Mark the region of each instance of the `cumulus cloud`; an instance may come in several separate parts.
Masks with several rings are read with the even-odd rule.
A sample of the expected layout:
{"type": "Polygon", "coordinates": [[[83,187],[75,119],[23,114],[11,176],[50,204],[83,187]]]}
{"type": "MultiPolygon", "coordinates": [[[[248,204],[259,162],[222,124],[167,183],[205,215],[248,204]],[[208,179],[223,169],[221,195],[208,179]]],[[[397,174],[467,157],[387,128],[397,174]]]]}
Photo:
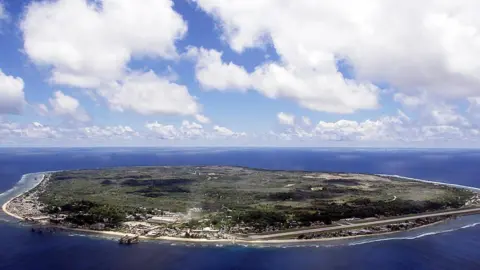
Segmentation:
{"type": "Polygon", "coordinates": [[[314,129],[312,133],[324,140],[369,141],[403,141],[402,135],[407,131],[405,127],[407,123],[399,117],[383,117],[375,121],[369,120],[361,122],[346,120],[340,120],[336,122],[328,122],[320,121],[314,129]]]}
{"type": "Polygon", "coordinates": [[[277,114],[277,118],[279,123],[283,125],[294,125],[295,123],[295,116],[293,115],[282,112],[281,112],[277,114]]]}
{"type": "Polygon", "coordinates": [[[42,125],[41,123],[35,122],[23,125],[16,123],[4,122],[0,122],[0,140],[17,139],[21,140],[22,139],[49,139],[61,137],[61,135],[58,131],[51,127],[42,125]]]}
{"type": "Polygon", "coordinates": [[[221,58],[222,53],[215,50],[207,50],[203,48],[196,48],[192,47],[188,50],[187,55],[197,60],[196,67],[196,78],[206,90],[218,90],[222,91],[233,90],[237,90],[246,91],[251,85],[251,80],[250,76],[245,69],[232,63],[223,63],[221,58]]]}
{"type": "Polygon", "coordinates": [[[394,100],[398,102],[407,107],[414,108],[418,107],[422,105],[426,104],[426,101],[423,96],[423,98],[418,96],[414,96],[408,95],[401,93],[398,93],[394,94],[394,100]]]}
{"type": "Polygon", "coordinates": [[[8,122],[0,122],[0,142],[16,144],[31,143],[38,145],[48,145],[53,143],[56,145],[62,144],[75,145],[80,142],[86,143],[90,145],[95,142],[114,143],[124,140],[130,140],[141,135],[129,126],[98,126],[72,127],[68,128],[60,126],[50,126],[35,122],[24,124],[8,122]]]}
{"type": "Polygon", "coordinates": [[[170,59],[177,56],[175,45],[175,41],[183,37],[187,30],[187,26],[179,14],[172,9],[173,4],[171,0],[147,0],[141,1],[119,0],[101,0],[97,1],[77,0],[61,0],[57,1],[34,1],[27,8],[21,27],[24,37],[24,50],[31,60],[37,64],[52,67],[52,82],[80,87],[98,87],[102,82],[115,80],[121,78],[126,71],[126,66],[133,57],[158,57],[170,59]]]}
{"type": "Polygon", "coordinates": [[[470,126],[470,122],[463,116],[456,111],[454,107],[444,104],[434,106],[427,111],[428,115],[432,120],[434,124],[441,125],[464,126],[470,126]]]}
{"type": "Polygon", "coordinates": [[[460,142],[463,141],[478,142],[480,131],[476,128],[470,125],[464,125],[462,121],[455,117],[442,115],[437,122],[424,123],[417,121],[413,121],[403,112],[399,110],[397,115],[380,117],[375,120],[356,121],[352,120],[340,120],[331,122],[321,121],[314,126],[310,127],[303,127],[299,125],[294,125],[289,127],[282,131],[272,132],[269,135],[282,140],[299,141],[307,140],[312,142],[331,141],[353,142],[382,143],[399,144],[397,143],[440,142],[443,140],[460,142]]]}
{"type": "Polygon", "coordinates": [[[302,120],[304,125],[309,126],[313,125],[312,124],[311,120],[309,120],[311,119],[305,116],[302,116],[302,120]]]}
{"type": "Polygon", "coordinates": [[[179,127],[169,124],[165,125],[158,122],[147,123],[145,127],[153,133],[153,137],[161,139],[172,140],[205,139],[209,140],[219,138],[235,138],[239,137],[246,136],[246,133],[242,132],[238,133],[231,130],[225,127],[220,126],[216,125],[210,130],[205,130],[201,124],[184,120],[179,127]]]}
{"type": "Polygon", "coordinates": [[[189,94],[188,89],[184,86],[173,83],[164,78],[158,76],[152,71],[146,72],[135,72],[127,76],[123,79],[103,88],[99,92],[101,96],[105,97],[112,109],[119,111],[131,110],[144,115],[162,114],[197,115],[200,111],[200,107],[197,103],[194,97],[189,94]]]}
{"type": "MultiPolygon", "coordinates": [[[[147,57],[165,60],[172,60],[178,58],[175,42],[184,37],[187,31],[187,24],[178,13],[173,10],[173,2],[169,0],[149,0],[141,1],[119,0],[100,0],[96,1],[78,0],[60,0],[56,1],[35,1],[28,5],[21,26],[24,38],[24,52],[37,65],[51,67],[51,83],[83,88],[90,92],[95,91],[95,96],[102,96],[111,109],[118,111],[133,111],[144,115],[161,114],[199,115],[200,107],[185,86],[173,82],[178,78],[169,66],[165,75],[159,75],[151,71],[136,71],[127,67],[131,60],[147,57]]],[[[208,123],[208,118],[202,115],[197,119],[208,123]]]]}
{"type": "MultiPolygon", "coordinates": [[[[432,98],[423,92],[417,96],[413,96],[400,93],[396,93],[394,96],[394,100],[402,104],[405,109],[417,113],[418,117],[417,121],[425,125],[439,125],[462,126],[470,126],[471,124],[469,120],[459,112],[457,108],[437,98],[432,98]]],[[[468,100],[472,109],[475,103],[475,98],[468,98],[468,100]]]]}
{"type": "Polygon", "coordinates": [[[225,127],[219,126],[217,125],[213,127],[214,131],[218,134],[222,136],[232,136],[236,133],[231,130],[225,127]]]}
{"type": "MultiPolygon", "coordinates": [[[[78,100],[72,97],[67,95],[60,91],[56,91],[53,96],[53,97],[49,99],[52,114],[59,116],[65,117],[69,119],[81,122],[86,122],[90,121],[90,116],[88,115],[80,104],[78,100]]],[[[48,110],[44,104],[40,104],[38,107],[39,112],[48,113],[48,110]]]]}
{"type": "MultiPolygon", "coordinates": [[[[378,107],[378,89],[374,84],[359,82],[344,78],[342,74],[335,69],[325,69],[285,62],[281,63],[266,63],[256,67],[254,72],[248,73],[244,68],[232,63],[224,63],[221,58],[221,53],[215,50],[191,48],[187,54],[196,58],[196,78],[205,90],[210,90],[229,91],[227,90],[245,91],[253,89],[270,98],[286,98],[294,100],[304,107],[313,110],[340,113],[350,113],[360,109],[372,109],[378,107]]],[[[332,59],[334,66],[336,62],[332,59]]]]}
{"type": "Polygon", "coordinates": [[[92,126],[79,128],[78,130],[73,130],[73,132],[78,134],[78,138],[82,139],[83,138],[98,140],[98,139],[102,140],[107,139],[130,139],[134,137],[138,137],[140,134],[129,126],[117,125],[119,126],[104,126],[106,127],[92,126]]]}
{"type": "Polygon", "coordinates": [[[0,68],[0,114],[20,114],[22,111],[25,103],[24,86],[23,78],[10,76],[3,73],[0,68]]]}
{"type": "Polygon", "coordinates": [[[207,124],[211,122],[211,120],[207,117],[206,116],[201,114],[197,114],[196,116],[195,114],[195,119],[199,122],[205,124],[207,124]]]}
{"type": "Polygon", "coordinates": [[[175,126],[171,125],[166,125],[156,122],[152,122],[154,123],[148,123],[144,126],[148,129],[154,132],[156,136],[157,137],[161,139],[166,139],[170,140],[178,138],[179,135],[177,130],[175,126]]]}
{"type": "Polygon", "coordinates": [[[194,122],[191,122],[184,120],[181,125],[180,129],[180,133],[182,138],[191,138],[189,139],[195,138],[193,139],[199,138],[203,138],[207,136],[202,125],[194,122]]]}
{"type": "MultiPolygon", "coordinates": [[[[274,47],[280,59],[278,63],[268,63],[258,67],[261,81],[270,86],[263,91],[269,96],[282,96],[294,98],[306,108],[336,112],[349,112],[363,108],[374,108],[377,104],[375,87],[365,82],[382,82],[399,91],[411,95],[423,92],[446,99],[466,98],[479,95],[480,87],[479,63],[480,51],[477,34],[480,30],[480,20],[474,11],[480,9],[480,2],[467,0],[449,1],[428,0],[424,1],[369,0],[365,1],[350,0],[330,1],[299,1],[289,0],[281,2],[265,0],[253,1],[234,0],[230,1],[206,0],[193,0],[201,9],[215,18],[221,26],[223,37],[234,51],[242,52],[249,48],[274,47]],[[354,80],[348,80],[338,73],[338,60],[344,60],[352,67],[354,80]]],[[[263,85],[253,85],[261,89],[263,85]]]]}
{"type": "Polygon", "coordinates": [[[206,133],[202,125],[197,123],[184,120],[179,127],[172,125],[165,125],[157,122],[149,123],[145,125],[146,128],[154,133],[154,137],[161,139],[171,140],[194,139],[203,138],[207,138],[209,134],[206,133]]]}
{"type": "Polygon", "coordinates": [[[223,137],[234,137],[234,138],[247,136],[248,135],[244,132],[235,132],[231,130],[228,128],[216,125],[213,128],[213,129],[215,133],[213,134],[219,135],[223,137]]]}

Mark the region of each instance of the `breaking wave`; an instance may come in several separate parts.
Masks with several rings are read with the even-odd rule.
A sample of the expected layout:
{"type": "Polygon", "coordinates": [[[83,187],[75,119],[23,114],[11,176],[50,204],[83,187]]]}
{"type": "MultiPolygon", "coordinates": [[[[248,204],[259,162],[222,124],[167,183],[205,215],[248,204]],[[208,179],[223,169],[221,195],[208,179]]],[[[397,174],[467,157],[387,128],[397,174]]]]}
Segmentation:
{"type": "Polygon", "coordinates": [[[440,185],[442,185],[454,187],[466,189],[476,191],[480,191],[480,188],[467,186],[455,184],[448,183],[442,182],[433,181],[421,179],[408,177],[398,175],[382,174],[378,174],[376,175],[390,177],[394,177],[407,180],[410,180],[422,182],[440,185]]]}
{"type": "MultiPolygon", "coordinates": [[[[10,200],[24,193],[38,185],[43,179],[44,175],[52,172],[41,172],[37,173],[31,173],[22,175],[21,179],[10,189],[0,194],[0,207],[2,206],[10,200]]],[[[15,220],[1,211],[0,210],[0,221],[10,221],[15,220]]]]}
{"type": "Polygon", "coordinates": [[[0,199],[2,199],[8,197],[9,197],[17,191],[23,189],[26,185],[29,179],[32,174],[26,174],[21,177],[21,178],[12,188],[0,194],[0,199]]]}
{"type": "Polygon", "coordinates": [[[477,227],[475,226],[480,225],[480,222],[476,223],[475,223],[467,225],[461,227],[461,229],[471,228],[472,227],[477,227]]]}
{"type": "Polygon", "coordinates": [[[30,173],[22,175],[21,179],[10,189],[2,193],[0,193],[0,202],[5,202],[33,188],[37,185],[43,180],[43,176],[47,174],[57,172],[55,171],[46,171],[48,172],[44,172],[30,173]]]}
{"type": "Polygon", "coordinates": [[[413,240],[425,237],[430,236],[452,232],[460,230],[474,227],[480,224],[480,222],[479,222],[471,224],[465,225],[461,227],[444,230],[429,232],[414,236],[404,237],[396,237],[377,239],[367,240],[355,242],[348,244],[350,246],[360,245],[365,244],[377,242],[387,241],[398,240],[413,240]]]}

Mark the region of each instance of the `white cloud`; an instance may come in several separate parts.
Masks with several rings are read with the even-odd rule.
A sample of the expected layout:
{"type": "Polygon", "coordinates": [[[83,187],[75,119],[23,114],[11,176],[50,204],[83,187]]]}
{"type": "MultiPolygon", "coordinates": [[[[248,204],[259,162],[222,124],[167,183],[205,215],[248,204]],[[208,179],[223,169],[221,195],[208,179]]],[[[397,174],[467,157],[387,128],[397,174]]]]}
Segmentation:
{"type": "Polygon", "coordinates": [[[87,143],[87,145],[91,145],[96,142],[111,143],[117,143],[123,140],[128,140],[140,136],[139,133],[128,126],[92,126],[71,128],[67,128],[60,126],[50,126],[35,122],[24,124],[5,122],[0,122],[0,142],[15,144],[32,143],[36,145],[67,145],[74,146],[78,143],[87,143]]]}
{"type": "Polygon", "coordinates": [[[277,118],[279,123],[283,125],[289,125],[293,126],[295,123],[295,116],[293,115],[282,112],[281,112],[277,114],[277,118]]]}
{"type": "MultiPolygon", "coordinates": [[[[53,97],[49,99],[50,107],[51,105],[52,110],[51,110],[54,115],[66,117],[73,120],[81,122],[86,122],[90,121],[90,117],[85,111],[80,104],[78,100],[70,96],[66,95],[60,91],[56,91],[53,97]]],[[[39,109],[44,111],[45,109],[43,104],[39,104],[39,109]]]]}
{"type": "Polygon", "coordinates": [[[189,94],[188,89],[184,86],[173,83],[164,78],[157,76],[152,70],[144,73],[133,73],[127,76],[122,80],[111,84],[107,87],[102,88],[99,92],[108,102],[112,109],[119,111],[131,110],[144,115],[159,114],[197,115],[200,111],[200,107],[197,103],[194,97],[189,94]]]}
{"type": "Polygon", "coordinates": [[[74,132],[78,134],[77,138],[97,139],[95,140],[102,139],[113,139],[117,138],[124,139],[130,139],[134,137],[138,137],[139,133],[134,130],[129,126],[117,125],[119,126],[109,126],[103,127],[95,126],[85,127],[81,128],[74,132]]]}
{"type": "Polygon", "coordinates": [[[474,143],[479,141],[479,137],[480,131],[470,125],[462,124],[462,121],[455,117],[442,115],[441,120],[429,123],[413,122],[406,114],[399,110],[397,115],[391,116],[384,116],[374,120],[357,121],[349,120],[342,120],[331,122],[320,121],[316,126],[310,128],[296,125],[290,127],[282,131],[276,132],[271,132],[269,135],[282,140],[297,141],[303,141],[307,140],[312,142],[331,141],[336,141],[362,143],[363,142],[375,145],[377,143],[388,143],[392,145],[400,145],[408,143],[425,143],[454,141],[457,142],[469,142],[474,143]]]}
{"type": "Polygon", "coordinates": [[[37,105],[33,105],[34,110],[41,116],[47,116],[49,114],[49,110],[47,106],[44,104],[35,104],[37,105]]]}
{"type": "Polygon", "coordinates": [[[246,136],[246,133],[244,132],[238,133],[233,131],[228,128],[216,125],[213,128],[213,129],[217,135],[219,135],[223,137],[241,137],[246,136]]]}
{"type": "Polygon", "coordinates": [[[469,126],[470,122],[463,116],[456,112],[454,108],[445,104],[441,104],[428,109],[427,113],[434,123],[438,125],[469,126]]]}
{"type": "Polygon", "coordinates": [[[203,138],[208,137],[204,130],[202,125],[197,123],[184,120],[181,125],[181,126],[177,128],[173,125],[165,125],[157,122],[149,123],[145,125],[146,128],[154,133],[154,137],[161,139],[173,140],[192,139],[203,138]]]}
{"type": "Polygon", "coordinates": [[[147,145],[157,144],[160,140],[167,140],[173,143],[178,143],[199,140],[203,143],[210,144],[223,143],[228,142],[235,143],[235,139],[247,137],[245,133],[237,133],[225,127],[216,126],[210,130],[206,130],[201,124],[185,120],[180,125],[162,124],[158,122],[147,123],[144,130],[138,131],[127,125],[105,126],[91,125],[93,126],[68,126],[58,125],[54,126],[46,125],[36,122],[25,124],[0,121],[0,142],[3,145],[64,145],[68,146],[89,145],[123,145],[126,143],[133,145],[140,143],[147,145]]]}
{"type": "Polygon", "coordinates": [[[302,120],[304,125],[309,126],[313,125],[312,124],[311,120],[309,120],[311,119],[305,116],[302,116],[302,120]]]}
{"type": "MultiPolygon", "coordinates": [[[[245,91],[252,89],[256,90],[268,98],[285,98],[294,100],[304,107],[313,110],[340,113],[351,113],[359,109],[372,109],[377,107],[377,101],[378,88],[372,84],[359,82],[343,78],[342,74],[335,69],[327,68],[327,69],[289,63],[267,63],[256,67],[254,72],[248,73],[244,68],[232,63],[222,63],[221,53],[214,50],[196,49],[192,47],[186,55],[195,57],[197,61],[196,70],[196,77],[204,89],[224,91],[230,90],[245,91]]],[[[332,57],[333,64],[335,67],[335,61],[332,57]]]]}
{"type": "Polygon", "coordinates": [[[8,17],[8,15],[5,9],[3,2],[0,2],[0,21],[3,20],[7,19],[8,17]]]}
{"type": "Polygon", "coordinates": [[[25,103],[24,90],[24,83],[22,79],[23,78],[10,76],[5,74],[0,69],[0,114],[20,114],[22,111],[25,103]]]}
{"type": "Polygon", "coordinates": [[[202,125],[199,124],[194,122],[191,122],[184,120],[180,128],[181,137],[184,138],[194,139],[197,138],[202,138],[207,137],[202,125]]]}
{"type": "Polygon", "coordinates": [[[464,131],[457,127],[444,125],[441,125],[437,126],[426,126],[421,128],[421,130],[425,140],[438,140],[446,142],[447,141],[451,140],[455,140],[457,141],[462,140],[465,135],[464,131]]]}
{"type": "Polygon", "coordinates": [[[282,2],[267,0],[252,1],[236,0],[227,1],[209,0],[195,0],[199,7],[219,21],[223,37],[234,50],[241,52],[249,48],[274,47],[280,58],[279,63],[267,63],[257,68],[256,77],[262,84],[252,86],[271,97],[285,97],[295,99],[303,106],[311,109],[335,112],[351,112],[357,109],[375,108],[377,104],[375,88],[364,81],[385,83],[393,88],[410,95],[424,92],[440,98],[451,99],[480,96],[480,61],[480,49],[479,42],[480,20],[475,11],[480,8],[480,2],[468,0],[446,1],[429,0],[421,1],[372,0],[306,1],[287,0],[282,2]],[[345,80],[337,71],[336,62],[340,59],[346,60],[353,68],[354,81],[345,80]]]}
{"type": "MultiPolygon", "coordinates": [[[[28,6],[21,26],[24,36],[24,50],[31,60],[38,65],[52,67],[51,81],[56,84],[62,84],[86,89],[90,95],[103,97],[112,110],[121,111],[132,111],[145,115],[157,114],[186,115],[200,115],[200,107],[185,86],[173,82],[178,78],[169,66],[166,73],[160,76],[151,71],[135,71],[128,68],[129,61],[146,57],[175,60],[178,56],[174,43],[185,36],[187,29],[186,23],[179,14],[173,10],[173,2],[169,0],[147,0],[141,1],[119,0],[60,0],[53,1],[33,2],[28,6]],[[96,93],[92,95],[92,89],[96,93]]],[[[208,118],[202,115],[197,118],[208,123],[208,118]]]]}
{"type": "Polygon", "coordinates": [[[20,136],[25,137],[37,139],[52,138],[56,138],[60,136],[56,130],[50,127],[46,126],[44,126],[36,122],[34,122],[23,129],[17,130],[16,131],[20,133],[20,136]]]}
{"type": "Polygon", "coordinates": [[[170,140],[178,138],[179,134],[175,126],[171,125],[164,125],[160,123],[156,122],[152,122],[154,123],[148,123],[144,126],[148,129],[154,132],[156,136],[157,137],[161,139],[168,139],[170,140]]]}
{"type": "Polygon", "coordinates": [[[159,140],[167,140],[176,143],[198,140],[206,144],[216,144],[223,141],[232,144],[240,142],[249,142],[258,145],[265,143],[271,144],[272,140],[283,141],[289,145],[324,145],[333,141],[337,143],[350,143],[373,146],[384,145],[410,145],[419,143],[423,145],[426,143],[435,145],[454,142],[458,145],[478,146],[480,132],[477,128],[446,125],[419,125],[411,122],[400,115],[380,117],[376,120],[355,121],[347,120],[342,120],[331,122],[320,121],[317,125],[311,127],[289,126],[283,131],[264,134],[247,134],[243,132],[235,132],[228,128],[220,126],[215,126],[208,131],[200,124],[184,120],[180,125],[166,125],[155,122],[145,124],[146,131],[137,131],[129,126],[93,126],[75,127],[49,126],[36,122],[25,124],[6,122],[0,122],[0,142],[4,145],[10,144],[25,145],[29,144],[40,145],[93,145],[118,145],[124,143],[137,143],[142,142],[149,146],[159,140]]]}
{"type": "Polygon", "coordinates": [[[425,99],[421,97],[408,95],[401,93],[396,93],[394,96],[394,100],[401,103],[402,104],[407,107],[415,108],[420,106],[426,104],[426,100],[425,99]]]}
{"type": "Polygon", "coordinates": [[[468,100],[470,103],[470,105],[477,106],[479,106],[480,104],[480,96],[476,97],[472,97],[468,98],[468,100]]]}
{"type": "Polygon", "coordinates": [[[213,127],[214,131],[220,135],[225,136],[233,136],[235,133],[231,130],[225,127],[219,126],[217,126],[217,125],[213,127]]]}
{"type": "Polygon", "coordinates": [[[195,119],[201,123],[206,124],[210,123],[211,122],[209,118],[204,115],[200,114],[196,114],[195,117],[195,119]]]}
{"type": "MultiPolygon", "coordinates": [[[[468,119],[460,114],[455,107],[441,100],[429,98],[425,93],[421,93],[417,96],[408,95],[401,93],[396,93],[394,96],[394,100],[401,103],[406,110],[412,110],[418,114],[420,118],[416,120],[425,125],[438,125],[443,126],[447,125],[454,126],[469,126],[471,125],[468,119]]],[[[472,108],[473,106],[474,108],[475,98],[468,98],[472,108]]],[[[404,114],[400,110],[399,114],[404,114]]]]}
{"type": "Polygon", "coordinates": [[[383,117],[375,121],[368,120],[361,122],[346,120],[340,120],[336,122],[319,122],[313,131],[315,135],[322,139],[331,140],[362,141],[402,141],[404,140],[403,136],[406,129],[405,127],[407,123],[399,117],[383,117]]]}
{"type": "Polygon", "coordinates": [[[187,51],[187,56],[197,59],[196,68],[196,77],[205,90],[218,90],[222,91],[231,90],[239,90],[246,91],[251,85],[251,78],[244,68],[238,66],[232,63],[223,63],[221,57],[223,54],[215,50],[207,50],[203,48],[198,49],[192,47],[187,51]]]}
{"type": "Polygon", "coordinates": [[[126,66],[133,57],[160,57],[169,59],[177,57],[175,41],[183,37],[187,30],[187,26],[180,15],[173,10],[173,2],[169,0],[144,0],[140,1],[122,0],[100,0],[96,1],[78,0],[59,0],[53,1],[32,2],[27,8],[21,26],[24,36],[24,50],[31,60],[37,64],[52,67],[52,82],[80,87],[98,87],[102,82],[115,80],[123,77],[126,72],[126,66]]]}
{"type": "Polygon", "coordinates": [[[174,140],[204,139],[210,140],[220,138],[234,138],[246,136],[246,133],[243,132],[239,133],[233,131],[225,127],[215,125],[212,130],[205,130],[203,126],[197,123],[184,120],[179,127],[172,125],[166,125],[156,122],[151,123],[147,123],[145,126],[149,131],[153,132],[153,137],[161,139],[174,140]]]}
{"type": "Polygon", "coordinates": [[[398,109],[397,112],[398,113],[398,117],[402,120],[407,121],[411,121],[411,118],[402,111],[403,110],[398,109]]]}
{"type": "Polygon", "coordinates": [[[17,123],[4,122],[0,122],[0,141],[5,140],[13,139],[17,141],[17,140],[28,139],[48,139],[57,138],[61,136],[58,131],[53,128],[43,125],[37,122],[34,122],[29,124],[21,125],[17,123]]]}
{"type": "Polygon", "coordinates": [[[469,116],[477,121],[480,119],[480,96],[478,97],[472,97],[468,99],[469,105],[467,109],[467,112],[468,116],[469,116]]]}

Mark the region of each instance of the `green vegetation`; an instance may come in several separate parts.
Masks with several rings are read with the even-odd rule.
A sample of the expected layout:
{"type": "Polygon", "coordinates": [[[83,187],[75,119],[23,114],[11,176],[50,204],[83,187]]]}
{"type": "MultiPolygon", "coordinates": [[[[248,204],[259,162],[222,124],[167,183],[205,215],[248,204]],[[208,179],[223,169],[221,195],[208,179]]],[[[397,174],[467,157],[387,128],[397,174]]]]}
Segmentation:
{"type": "MultiPolygon", "coordinates": [[[[44,210],[50,213],[68,214],[67,221],[79,225],[101,223],[114,227],[124,220],[126,216],[142,213],[158,214],[158,210],[187,213],[190,208],[202,208],[203,212],[197,219],[208,219],[211,226],[216,227],[242,225],[251,227],[261,231],[268,227],[281,229],[318,224],[329,224],[333,221],[348,218],[364,218],[380,216],[392,216],[419,213],[463,206],[467,200],[473,196],[471,192],[455,188],[419,182],[370,175],[339,173],[317,173],[293,171],[277,171],[259,170],[236,167],[192,167],[143,167],[69,171],[54,173],[39,199],[49,206],[44,210]]],[[[192,220],[185,226],[194,226],[197,220],[192,220]]]]}
{"type": "Polygon", "coordinates": [[[67,213],[69,214],[65,221],[81,226],[86,225],[91,225],[97,223],[102,223],[111,228],[117,227],[121,222],[125,221],[126,212],[120,207],[108,205],[101,205],[88,201],[82,200],[80,201],[76,201],[64,204],[60,206],[49,206],[45,211],[49,214],[54,214],[67,213]]]}

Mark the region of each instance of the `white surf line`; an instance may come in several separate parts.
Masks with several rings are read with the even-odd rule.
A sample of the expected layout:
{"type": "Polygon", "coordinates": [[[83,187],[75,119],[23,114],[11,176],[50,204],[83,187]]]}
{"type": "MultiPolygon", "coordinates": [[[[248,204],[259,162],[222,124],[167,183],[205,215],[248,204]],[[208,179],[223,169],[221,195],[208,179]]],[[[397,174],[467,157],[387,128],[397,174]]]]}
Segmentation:
{"type": "Polygon", "coordinates": [[[384,238],[354,242],[347,244],[350,246],[352,246],[366,244],[385,241],[400,240],[413,240],[429,236],[433,236],[434,235],[447,233],[469,228],[475,227],[479,225],[480,225],[480,221],[476,223],[470,224],[462,226],[463,227],[449,229],[438,231],[428,232],[421,234],[413,236],[400,237],[384,238]]]}
{"type": "Polygon", "coordinates": [[[480,192],[480,188],[467,186],[455,184],[447,183],[443,182],[439,182],[421,179],[408,177],[398,175],[382,174],[377,174],[375,175],[386,177],[394,177],[402,179],[410,180],[428,183],[442,185],[455,187],[472,190],[480,192]]]}
{"type": "Polygon", "coordinates": [[[388,241],[397,240],[413,240],[429,236],[445,233],[452,232],[457,230],[459,229],[449,229],[447,230],[437,231],[433,232],[429,232],[414,236],[406,237],[399,237],[385,238],[370,240],[355,242],[349,244],[347,245],[352,246],[366,244],[378,242],[388,241]]]}
{"type": "MultiPolygon", "coordinates": [[[[15,214],[10,212],[7,208],[9,203],[15,199],[23,195],[27,192],[35,188],[41,183],[42,183],[46,176],[49,172],[41,172],[37,173],[32,173],[23,175],[21,179],[17,184],[21,182],[24,178],[24,177],[28,177],[30,175],[41,175],[41,180],[34,185],[34,186],[27,190],[11,198],[2,205],[2,211],[6,214],[20,220],[24,220],[24,218],[15,214]]],[[[15,185],[13,188],[6,192],[1,194],[8,194],[8,192],[11,192],[15,190],[15,185]]]]}
{"type": "Polygon", "coordinates": [[[32,173],[28,173],[21,176],[20,180],[16,183],[15,184],[12,188],[0,194],[0,198],[4,198],[2,197],[7,196],[11,193],[15,192],[16,190],[21,188],[22,187],[17,185],[22,184],[22,186],[27,179],[32,173]]]}

